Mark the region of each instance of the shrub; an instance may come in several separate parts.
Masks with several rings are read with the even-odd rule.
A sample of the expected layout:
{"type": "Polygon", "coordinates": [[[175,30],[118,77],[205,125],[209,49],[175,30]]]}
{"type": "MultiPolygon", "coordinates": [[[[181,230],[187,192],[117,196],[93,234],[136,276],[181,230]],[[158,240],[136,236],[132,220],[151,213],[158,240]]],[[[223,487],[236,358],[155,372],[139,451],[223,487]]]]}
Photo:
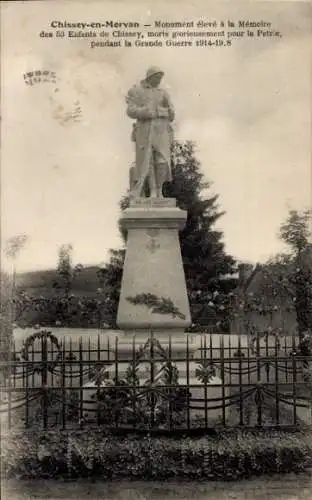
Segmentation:
{"type": "Polygon", "coordinates": [[[108,479],[117,478],[165,479],[170,478],[228,480],[238,479],[255,475],[292,472],[300,472],[312,466],[312,444],[310,436],[302,432],[289,433],[276,431],[223,433],[219,435],[194,438],[161,437],[130,435],[122,437],[106,434],[100,428],[94,429],[88,428],[71,432],[58,430],[52,431],[34,431],[20,435],[12,433],[5,438],[2,450],[2,465],[6,477],[25,478],[44,478],[95,476],[108,479]]]}

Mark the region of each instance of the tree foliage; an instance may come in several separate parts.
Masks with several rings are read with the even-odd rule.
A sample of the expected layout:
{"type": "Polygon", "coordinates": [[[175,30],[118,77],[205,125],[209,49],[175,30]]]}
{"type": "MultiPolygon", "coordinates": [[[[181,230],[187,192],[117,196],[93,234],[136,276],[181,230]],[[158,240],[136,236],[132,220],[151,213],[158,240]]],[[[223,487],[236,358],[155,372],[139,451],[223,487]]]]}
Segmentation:
{"type": "Polygon", "coordinates": [[[290,247],[291,253],[291,263],[288,267],[288,279],[289,285],[293,291],[296,312],[298,331],[300,340],[304,345],[306,336],[311,336],[312,328],[312,245],[310,244],[311,238],[311,211],[307,210],[300,212],[296,210],[290,210],[288,216],[281,226],[280,231],[280,238],[290,247]]]}
{"type": "Polygon", "coordinates": [[[278,233],[279,238],[287,245],[289,252],[277,254],[261,267],[260,271],[255,279],[254,287],[257,293],[250,296],[244,297],[242,309],[247,319],[249,311],[272,315],[277,314],[282,321],[283,327],[283,334],[295,334],[294,328],[296,328],[302,353],[308,354],[307,343],[311,337],[312,327],[312,246],[309,242],[311,238],[311,212],[307,210],[300,212],[296,210],[290,210],[278,233]],[[294,313],[297,322],[291,320],[294,313]],[[288,317],[288,322],[283,321],[284,317],[288,317]]]}
{"type": "Polygon", "coordinates": [[[279,233],[280,239],[286,243],[291,249],[293,253],[297,254],[306,248],[308,244],[311,237],[311,210],[305,210],[301,212],[292,209],[289,212],[287,217],[285,221],[281,224],[279,233]]]}
{"type": "Polygon", "coordinates": [[[15,259],[19,256],[18,255],[26,243],[28,238],[26,234],[22,234],[11,237],[8,241],[7,240],[5,251],[6,256],[11,259],[15,259]]]}
{"type": "Polygon", "coordinates": [[[98,277],[101,283],[102,293],[105,298],[106,309],[109,317],[109,323],[114,327],[116,327],[116,321],[119,299],[125,253],[125,249],[116,249],[118,250],[110,249],[110,255],[109,262],[98,270],[98,277]]]}
{"type": "MultiPolygon", "coordinates": [[[[13,336],[12,313],[13,315],[12,304],[12,281],[7,273],[1,270],[0,272],[1,286],[0,314],[0,361],[8,361],[9,357],[11,344],[13,336]]],[[[0,374],[5,372],[5,370],[0,369],[0,374]]]]}
{"type": "Polygon", "coordinates": [[[80,263],[73,267],[72,258],[73,248],[71,244],[63,244],[59,249],[57,270],[56,273],[56,278],[53,284],[54,289],[64,296],[69,298],[71,294],[75,278],[80,271],[82,271],[83,267],[80,263]]]}
{"type": "MultiPolygon", "coordinates": [[[[30,295],[24,287],[19,286],[14,296],[14,321],[19,327],[33,326],[49,327],[53,326],[66,327],[99,328],[111,320],[109,303],[106,297],[102,293],[100,288],[94,290],[93,296],[88,296],[80,293],[76,294],[75,289],[78,279],[78,275],[82,273],[83,267],[81,264],[73,265],[72,258],[73,249],[71,245],[63,244],[59,250],[57,267],[49,295],[30,295]]],[[[100,283],[95,275],[93,281],[95,286],[100,283]]],[[[81,288],[84,283],[80,283],[81,288]]]]}
{"type": "MultiPolygon", "coordinates": [[[[28,238],[26,234],[20,234],[12,237],[6,242],[5,249],[5,254],[7,258],[11,260],[13,265],[11,275],[1,270],[0,273],[0,361],[6,361],[9,359],[13,337],[13,323],[16,315],[14,305],[15,289],[16,267],[16,262],[19,254],[25,245],[28,238]]],[[[6,371],[0,369],[0,372],[4,373],[6,371]]]]}

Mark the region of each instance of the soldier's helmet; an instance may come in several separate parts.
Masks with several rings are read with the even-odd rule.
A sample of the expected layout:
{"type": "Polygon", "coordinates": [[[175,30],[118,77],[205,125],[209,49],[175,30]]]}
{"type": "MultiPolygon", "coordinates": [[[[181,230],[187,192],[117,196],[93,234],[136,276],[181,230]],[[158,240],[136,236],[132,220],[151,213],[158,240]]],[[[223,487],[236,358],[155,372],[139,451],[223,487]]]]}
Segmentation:
{"type": "Polygon", "coordinates": [[[161,69],[156,66],[152,66],[150,67],[149,67],[146,73],[146,79],[147,79],[156,74],[161,74],[163,77],[164,73],[161,69]]]}

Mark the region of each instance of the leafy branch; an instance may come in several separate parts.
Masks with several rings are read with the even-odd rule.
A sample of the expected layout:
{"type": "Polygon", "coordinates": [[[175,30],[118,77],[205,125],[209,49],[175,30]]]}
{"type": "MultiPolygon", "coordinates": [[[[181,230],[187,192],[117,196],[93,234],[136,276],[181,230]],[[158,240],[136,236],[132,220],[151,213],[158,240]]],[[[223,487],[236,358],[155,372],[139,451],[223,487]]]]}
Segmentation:
{"type": "Polygon", "coordinates": [[[185,316],[174,304],[170,298],[162,297],[157,297],[156,295],[149,293],[136,294],[138,295],[131,297],[127,297],[127,299],[131,304],[136,305],[143,305],[150,309],[152,313],[157,314],[170,314],[174,318],[179,318],[184,320],[185,316]]]}

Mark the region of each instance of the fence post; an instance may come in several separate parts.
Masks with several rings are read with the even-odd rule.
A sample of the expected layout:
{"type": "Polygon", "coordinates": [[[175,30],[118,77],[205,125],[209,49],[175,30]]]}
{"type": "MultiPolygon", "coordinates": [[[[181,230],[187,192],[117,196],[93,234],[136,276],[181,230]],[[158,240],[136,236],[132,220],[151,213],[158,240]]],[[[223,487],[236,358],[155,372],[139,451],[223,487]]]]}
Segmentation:
{"type": "Polygon", "coordinates": [[[292,341],[292,350],[293,348],[292,363],[293,379],[292,383],[293,401],[293,422],[295,426],[297,423],[297,374],[296,369],[297,371],[296,354],[296,342],[295,337],[293,334],[292,341]]]}
{"type": "Polygon", "coordinates": [[[191,400],[190,395],[190,387],[189,389],[190,382],[190,378],[189,361],[190,357],[189,346],[189,335],[187,334],[186,354],[186,373],[187,393],[187,428],[189,431],[190,427],[190,404],[191,400]]]}
{"type": "MultiPolygon", "coordinates": [[[[275,337],[275,398],[276,410],[275,415],[276,421],[276,425],[279,426],[280,420],[279,396],[279,372],[278,353],[278,349],[277,340],[275,337]]],[[[286,373],[287,375],[287,371],[286,369],[286,373]]]]}
{"type": "MultiPolygon", "coordinates": [[[[205,427],[207,430],[208,424],[208,395],[207,382],[207,378],[205,375],[204,380],[204,401],[205,399],[204,411],[205,427]]],[[[205,370],[207,367],[207,342],[206,335],[205,333],[204,340],[204,362],[205,370]]]]}
{"type": "Polygon", "coordinates": [[[169,369],[169,375],[170,373],[169,382],[170,386],[169,391],[169,428],[171,431],[173,427],[172,406],[172,394],[174,394],[174,391],[178,389],[173,390],[171,386],[172,386],[172,368],[173,370],[172,361],[172,338],[170,334],[169,339],[168,351],[169,369]]]}
{"type": "Polygon", "coordinates": [[[80,337],[79,342],[79,384],[80,388],[79,393],[79,402],[80,400],[79,409],[79,416],[80,428],[84,427],[83,426],[83,356],[82,341],[82,337],[80,337]]]}
{"type": "Polygon", "coordinates": [[[41,341],[41,359],[42,363],[41,368],[42,381],[43,397],[43,425],[46,430],[47,425],[48,415],[48,400],[47,377],[48,369],[47,362],[48,358],[47,347],[47,340],[46,336],[42,336],[41,341]]]}
{"type": "Polygon", "coordinates": [[[154,338],[153,333],[151,330],[151,335],[150,340],[151,338],[150,347],[150,354],[151,382],[151,388],[152,386],[151,395],[151,410],[150,427],[153,428],[155,424],[155,404],[154,383],[154,338]]]}
{"type": "Polygon", "coordinates": [[[137,395],[136,388],[136,351],[135,336],[133,336],[132,343],[132,383],[133,387],[132,396],[132,401],[133,421],[133,426],[135,429],[136,425],[136,417],[137,413],[136,408],[136,399],[137,395]]]}
{"type": "Polygon", "coordinates": [[[220,338],[220,355],[221,373],[222,393],[222,424],[225,428],[226,422],[226,417],[225,396],[225,371],[224,350],[224,339],[222,335],[220,338]]]}
{"type": "Polygon", "coordinates": [[[242,354],[241,339],[241,334],[239,334],[238,339],[238,343],[239,361],[238,365],[239,373],[239,391],[240,395],[239,400],[239,425],[242,426],[244,425],[244,411],[242,395],[243,388],[242,367],[242,358],[243,352],[242,354]]]}
{"type": "Polygon", "coordinates": [[[119,347],[119,342],[118,335],[115,339],[115,388],[117,385],[117,389],[115,389],[114,397],[115,405],[115,415],[114,413],[115,424],[116,428],[118,428],[119,420],[119,414],[117,408],[117,403],[120,393],[120,391],[119,386],[120,388],[119,379],[119,351],[118,353],[119,347]]]}
{"type": "Polygon", "coordinates": [[[258,333],[256,341],[256,350],[257,372],[257,388],[256,392],[257,410],[257,426],[260,427],[262,426],[262,390],[261,369],[261,361],[260,342],[260,338],[258,333]]]}
{"type": "Polygon", "coordinates": [[[62,392],[62,413],[61,417],[62,429],[66,429],[66,367],[65,363],[66,353],[65,341],[65,337],[63,338],[62,353],[61,376],[62,392]]]}

